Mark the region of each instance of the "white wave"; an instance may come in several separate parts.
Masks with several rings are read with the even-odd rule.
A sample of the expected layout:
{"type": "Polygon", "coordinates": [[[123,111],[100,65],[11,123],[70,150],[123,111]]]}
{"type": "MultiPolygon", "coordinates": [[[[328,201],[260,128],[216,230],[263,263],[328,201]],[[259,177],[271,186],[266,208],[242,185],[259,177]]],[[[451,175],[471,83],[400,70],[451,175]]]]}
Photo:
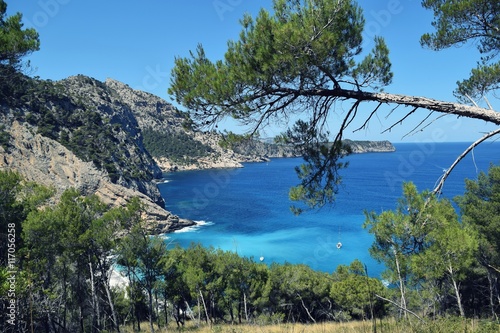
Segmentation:
{"type": "Polygon", "coordinates": [[[201,227],[210,226],[214,224],[213,222],[209,222],[201,220],[202,221],[194,221],[196,224],[192,226],[186,227],[179,230],[174,231],[174,233],[178,233],[193,232],[198,231],[201,227]]]}
{"type": "Polygon", "coordinates": [[[162,233],[157,235],[164,240],[168,240],[170,238],[167,233],[162,233]]]}

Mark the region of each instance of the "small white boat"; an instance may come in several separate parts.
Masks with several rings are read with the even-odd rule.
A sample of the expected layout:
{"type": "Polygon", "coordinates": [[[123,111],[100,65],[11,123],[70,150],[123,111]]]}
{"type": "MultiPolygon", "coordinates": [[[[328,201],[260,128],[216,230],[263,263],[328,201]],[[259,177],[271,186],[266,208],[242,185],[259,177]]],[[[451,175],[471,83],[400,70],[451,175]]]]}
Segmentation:
{"type": "Polygon", "coordinates": [[[261,262],[263,262],[265,258],[263,257],[265,256],[260,256],[260,258],[259,258],[261,262]]]}

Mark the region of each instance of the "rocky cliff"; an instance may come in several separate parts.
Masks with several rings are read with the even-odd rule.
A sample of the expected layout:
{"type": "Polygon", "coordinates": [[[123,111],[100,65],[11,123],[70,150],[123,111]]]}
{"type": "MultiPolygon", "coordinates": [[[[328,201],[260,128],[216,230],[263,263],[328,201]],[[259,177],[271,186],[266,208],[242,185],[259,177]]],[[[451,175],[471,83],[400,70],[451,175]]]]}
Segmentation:
{"type": "Polygon", "coordinates": [[[352,153],[360,153],[381,152],[393,152],[397,149],[392,145],[392,143],[386,140],[382,141],[355,141],[346,139],[348,140],[344,140],[344,143],[350,146],[352,150],[352,153]]]}
{"type": "Polygon", "coordinates": [[[11,125],[10,131],[11,135],[10,146],[8,153],[0,146],[0,169],[17,170],[27,181],[33,181],[46,186],[56,188],[56,197],[60,196],[65,190],[71,187],[77,189],[84,195],[96,194],[104,203],[114,206],[124,206],[132,197],[139,197],[144,206],[147,213],[145,217],[148,221],[152,232],[157,233],[163,233],[194,224],[190,221],[184,220],[168,212],[156,203],[151,198],[137,190],[113,183],[106,172],[95,167],[94,163],[83,161],[72,152],[56,141],[38,134],[33,134],[33,129],[18,122],[14,121],[11,125]]]}
{"type": "Polygon", "coordinates": [[[14,170],[22,174],[26,179],[54,187],[59,195],[68,187],[77,187],[84,195],[97,194],[104,202],[114,205],[122,205],[132,197],[139,197],[145,206],[150,229],[156,232],[167,232],[194,223],[179,218],[164,209],[164,203],[154,180],[162,177],[162,171],[144,146],[140,127],[132,109],[115,91],[99,81],[83,76],[72,77],[58,82],[36,80],[21,76],[13,78],[14,84],[1,88],[10,89],[8,97],[0,100],[0,168],[14,170]]]}
{"type": "Polygon", "coordinates": [[[114,91],[120,99],[133,113],[139,127],[146,139],[146,146],[159,166],[164,171],[235,167],[241,167],[241,161],[245,161],[246,157],[220,147],[218,143],[221,139],[221,135],[214,132],[201,132],[193,129],[189,115],[178,110],[164,100],[154,95],[145,92],[132,89],[128,85],[112,79],[107,79],[105,85],[114,91]]]}
{"type": "MultiPolygon", "coordinates": [[[[193,223],[179,218],[164,209],[164,202],[156,184],[164,171],[231,167],[241,167],[241,162],[263,161],[271,157],[284,157],[297,156],[292,147],[253,140],[246,140],[228,148],[221,144],[224,138],[220,133],[196,131],[188,114],[176,110],[173,106],[157,96],[133,89],[123,83],[110,79],[103,82],[81,75],[75,76],[56,82],[32,79],[20,74],[9,82],[1,82],[0,119],[0,168],[18,171],[27,179],[55,188],[59,196],[66,188],[75,187],[85,195],[96,194],[106,203],[113,205],[124,205],[131,197],[139,197],[145,206],[151,230],[157,232],[168,232],[193,223]]],[[[353,152],[393,151],[394,147],[388,142],[350,142],[353,152]]]]}

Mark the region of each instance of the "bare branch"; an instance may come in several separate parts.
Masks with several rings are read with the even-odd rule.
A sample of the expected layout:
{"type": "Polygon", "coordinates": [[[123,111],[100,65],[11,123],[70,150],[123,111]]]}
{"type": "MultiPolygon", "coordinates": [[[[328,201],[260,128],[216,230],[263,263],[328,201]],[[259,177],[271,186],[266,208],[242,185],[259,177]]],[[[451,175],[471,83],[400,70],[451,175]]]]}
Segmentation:
{"type": "Polygon", "coordinates": [[[490,110],[493,110],[493,108],[486,96],[483,96],[483,98],[486,102],[490,110]]]}
{"type": "Polygon", "coordinates": [[[474,106],[479,107],[478,105],[471,96],[466,93],[465,95],[471,102],[474,106]]]}
{"type": "Polygon", "coordinates": [[[441,194],[442,190],[442,189],[447,178],[457,164],[471,151],[478,145],[486,140],[491,137],[496,135],[500,133],[500,128],[486,134],[482,137],[469,146],[453,163],[445,172],[435,189],[434,188],[433,193],[437,194],[441,194]]]}
{"type": "Polygon", "coordinates": [[[395,302],[391,300],[381,296],[377,294],[375,294],[376,297],[388,302],[396,306],[402,310],[411,314],[421,321],[423,323],[425,323],[425,321],[419,316],[414,312],[406,308],[401,306],[395,302]]]}
{"type": "Polygon", "coordinates": [[[361,126],[353,131],[354,132],[360,131],[362,129],[366,128],[367,124],[368,124],[372,117],[377,111],[382,104],[383,103],[379,103],[375,109],[373,110],[369,116],[361,126]]]}
{"type": "Polygon", "coordinates": [[[428,127],[432,124],[439,119],[443,118],[443,117],[447,116],[447,114],[443,114],[439,116],[434,119],[421,128],[421,131],[425,130],[428,127]]]}
{"type": "MultiPolygon", "coordinates": [[[[404,138],[410,135],[416,131],[433,113],[433,111],[432,111],[420,122],[411,130],[406,134],[402,137],[404,138]]],[[[428,126],[428,125],[424,127],[424,128],[428,126]]]]}
{"type": "Polygon", "coordinates": [[[417,107],[416,106],[413,110],[408,113],[402,118],[396,122],[388,128],[381,133],[385,133],[390,131],[396,126],[399,124],[400,124],[411,115],[419,108],[417,107]]]}

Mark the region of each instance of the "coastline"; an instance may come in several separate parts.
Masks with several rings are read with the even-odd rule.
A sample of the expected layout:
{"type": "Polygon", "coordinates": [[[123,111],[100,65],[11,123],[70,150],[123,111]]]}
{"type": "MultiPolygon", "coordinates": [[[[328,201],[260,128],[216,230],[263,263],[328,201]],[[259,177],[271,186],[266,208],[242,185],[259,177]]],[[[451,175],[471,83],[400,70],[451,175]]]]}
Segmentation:
{"type": "MultiPolygon", "coordinates": [[[[166,174],[178,172],[207,170],[228,169],[243,168],[243,163],[267,163],[274,159],[284,159],[301,157],[296,155],[276,156],[263,155],[259,156],[247,156],[235,154],[230,157],[222,160],[218,159],[202,159],[193,164],[179,165],[173,163],[164,158],[154,159],[162,171],[162,174],[166,174]]],[[[395,152],[396,150],[395,146],[390,141],[361,141],[343,140],[353,148],[352,154],[380,153],[395,152]]],[[[199,225],[194,221],[184,216],[169,226],[167,231],[163,227],[161,233],[170,233],[199,225]]],[[[168,183],[168,179],[163,178],[156,180],[156,185],[168,183]]]]}

